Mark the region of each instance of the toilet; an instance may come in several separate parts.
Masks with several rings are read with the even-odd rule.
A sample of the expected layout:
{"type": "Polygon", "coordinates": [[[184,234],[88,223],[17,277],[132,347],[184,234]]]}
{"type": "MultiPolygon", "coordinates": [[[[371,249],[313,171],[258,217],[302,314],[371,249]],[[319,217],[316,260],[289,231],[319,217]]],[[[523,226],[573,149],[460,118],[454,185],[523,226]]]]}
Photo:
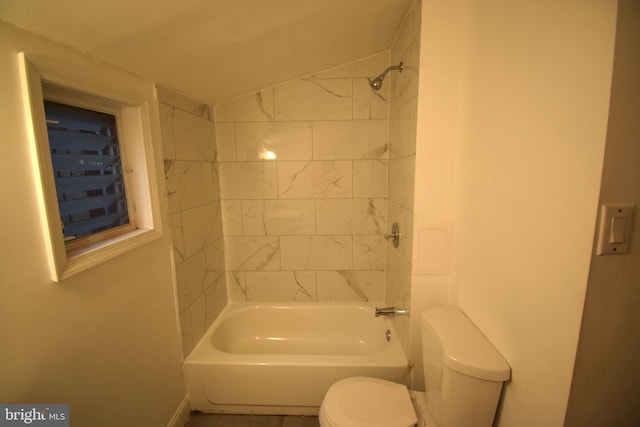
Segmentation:
{"type": "Polygon", "coordinates": [[[423,365],[426,393],[423,404],[414,404],[406,386],[377,378],[359,377],[346,378],[335,383],[329,388],[320,407],[319,420],[321,427],[408,427],[418,425],[430,427],[488,427],[492,425],[504,381],[510,379],[510,367],[501,355],[463,312],[454,307],[439,307],[425,310],[421,316],[423,365]]]}

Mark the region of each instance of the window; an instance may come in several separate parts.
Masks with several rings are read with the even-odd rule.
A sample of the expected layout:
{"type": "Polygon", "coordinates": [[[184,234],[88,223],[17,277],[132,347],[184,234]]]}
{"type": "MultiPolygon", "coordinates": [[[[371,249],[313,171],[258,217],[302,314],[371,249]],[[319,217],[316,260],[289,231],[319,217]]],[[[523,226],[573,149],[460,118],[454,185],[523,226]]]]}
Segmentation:
{"type": "Polygon", "coordinates": [[[21,52],[20,61],[25,115],[32,148],[33,170],[38,184],[40,208],[52,280],[56,282],[159,238],[161,234],[159,176],[161,176],[161,154],[152,144],[152,135],[159,138],[155,87],[150,83],[82,57],[66,58],[64,64],[41,57],[28,57],[21,52]]]}
{"type": "Polygon", "coordinates": [[[44,99],[44,104],[50,150],[59,210],[66,249],[70,252],[86,247],[93,243],[130,230],[135,227],[129,220],[124,179],[117,133],[116,115],[90,110],[44,99]]]}

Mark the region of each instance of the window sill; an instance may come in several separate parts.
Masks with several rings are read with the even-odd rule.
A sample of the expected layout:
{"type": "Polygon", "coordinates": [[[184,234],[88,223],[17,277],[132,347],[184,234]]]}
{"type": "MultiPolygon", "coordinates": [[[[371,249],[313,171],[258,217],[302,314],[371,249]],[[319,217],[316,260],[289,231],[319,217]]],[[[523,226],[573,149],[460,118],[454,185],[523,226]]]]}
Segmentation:
{"type": "Polygon", "coordinates": [[[54,278],[54,282],[59,282],[97,265],[112,259],[120,255],[159,239],[162,236],[156,230],[150,229],[142,229],[133,231],[91,246],[91,247],[69,254],[65,264],[54,278]]]}

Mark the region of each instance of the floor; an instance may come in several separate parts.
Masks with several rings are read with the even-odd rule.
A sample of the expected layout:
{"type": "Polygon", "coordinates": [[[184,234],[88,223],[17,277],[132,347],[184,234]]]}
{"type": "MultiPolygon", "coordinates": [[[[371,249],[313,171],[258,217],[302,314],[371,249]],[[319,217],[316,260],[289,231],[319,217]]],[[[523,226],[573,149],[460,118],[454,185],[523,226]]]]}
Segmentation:
{"type": "Polygon", "coordinates": [[[192,414],[185,427],[319,427],[318,417],[310,416],[290,416],[268,415],[242,415],[220,414],[192,414]]]}

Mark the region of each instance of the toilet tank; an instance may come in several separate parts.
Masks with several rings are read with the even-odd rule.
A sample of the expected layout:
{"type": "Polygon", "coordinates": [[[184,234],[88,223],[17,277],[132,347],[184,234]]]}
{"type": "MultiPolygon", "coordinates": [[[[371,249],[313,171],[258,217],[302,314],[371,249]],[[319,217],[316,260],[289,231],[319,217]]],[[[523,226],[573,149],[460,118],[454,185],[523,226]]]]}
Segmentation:
{"type": "Polygon", "coordinates": [[[480,331],[461,310],[451,307],[439,307],[425,310],[421,317],[423,362],[428,409],[439,427],[488,427],[492,425],[504,381],[510,379],[510,368],[507,362],[480,331]]]}

